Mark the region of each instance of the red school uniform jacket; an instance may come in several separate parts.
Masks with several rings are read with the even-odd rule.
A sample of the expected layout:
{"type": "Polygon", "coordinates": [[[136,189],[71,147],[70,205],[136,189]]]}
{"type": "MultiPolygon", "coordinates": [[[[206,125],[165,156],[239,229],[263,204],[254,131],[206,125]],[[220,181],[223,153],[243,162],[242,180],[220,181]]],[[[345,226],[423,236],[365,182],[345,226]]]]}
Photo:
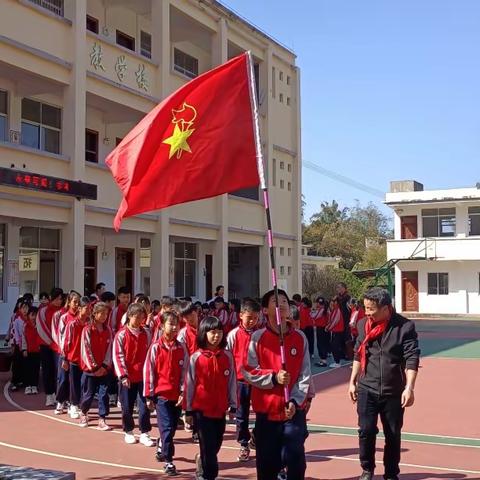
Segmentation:
{"type": "Polygon", "coordinates": [[[22,344],[21,349],[30,353],[39,353],[42,342],[40,336],[38,335],[37,328],[35,323],[32,324],[30,321],[26,321],[22,336],[22,344]]]}
{"type": "Polygon", "coordinates": [[[229,408],[235,411],[237,404],[237,390],[234,360],[232,354],[228,351],[221,349],[214,351],[199,349],[191,356],[187,373],[186,386],[186,412],[198,411],[202,412],[204,416],[212,418],[223,418],[226,412],[229,408]]]}
{"type": "Polygon", "coordinates": [[[321,309],[316,310],[312,310],[310,314],[315,326],[319,328],[325,328],[327,324],[328,320],[328,314],[327,310],[323,307],[319,308],[321,309]]]}
{"type": "MultiPolygon", "coordinates": [[[[268,327],[253,332],[249,346],[246,364],[243,369],[243,374],[246,381],[252,385],[252,409],[257,413],[267,414],[269,420],[276,421],[285,421],[285,411],[284,386],[277,384],[275,377],[277,372],[281,369],[280,340],[278,335],[268,327]]],[[[311,374],[310,359],[306,337],[300,330],[291,329],[284,335],[284,340],[286,360],[286,367],[291,376],[291,380],[288,386],[289,397],[298,407],[303,408],[306,402],[311,380],[311,374]]]]}
{"type": "Polygon", "coordinates": [[[227,340],[227,348],[232,354],[234,358],[236,370],[237,380],[243,382],[245,381],[242,370],[242,368],[246,362],[248,348],[253,330],[248,331],[241,325],[232,330],[228,335],[227,340]]]}
{"type": "Polygon", "coordinates": [[[36,324],[38,333],[42,341],[42,344],[46,345],[58,353],[60,352],[56,344],[53,342],[51,329],[52,325],[52,318],[55,313],[63,307],[57,307],[52,304],[48,304],[47,306],[40,308],[37,314],[37,320],[36,324]]]}
{"type": "Polygon", "coordinates": [[[110,327],[104,324],[102,332],[100,331],[94,322],[84,326],[81,336],[81,369],[88,374],[94,373],[102,367],[109,369],[112,367],[112,356],[113,336],[110,327]]]}
{"type": "Polygon", "coordinates": [[[327,329],[333,333],[340,333],[344,332],[344,325],[343,316],[340,307],[336,306],[329,314],[329,320],[327,325],[327,329]]]}
{"type": "Polygon", "coordinates": [[[313,321],[310,315],[311,310],[312,309],[303,305],[302,306],[299,310],[300,316],[300,329],[303,330],[308,327],[314,326],[313,325],[313,321]]]}
{"type": "Polygon", "coordinates": [[[79,366],[81,365],[81,342],[82,332],[85,326],[85,323],[81,322],[79,318],[76,318],[66,323],[64,336],[63,338],[61,352],[63,357],[70,362],[79,366]]]}
{"type": "Polygon", "coordinates": [[[349,323],[352,335],[356,337],[358,336],[358,321],[365,317],[365,312],[363,308],[361,307],[354,307],[351,312],[349,323]]]}
{"type": "Polygon", "coordinates": [[[148,351],[143,373],[144,383],[144,397],[151,398],[158,396],[170,401],[178,401],[183,389],[185,377],[185,373],[188,363],[189,356],[185,347],[176,339],[171,342],[167,342],[162,336],[159,340],[151,345],[148,351]]]}
{"type": "Polygon", "coordinates": [[[109,325],[111,329],[114,334],[123,328],[122,323],[121,324],[123,315],[127,312],[127,307],[126,307],[122,304],[118,304],[118,305],[114,307],[111,313],[110,318],[110,325],[109,325]]]}
{"type": "Polygon", "coordinates": [[[121,379],[128,378],[131,383],[137,383],[143,381],[143,369],[149,346],[151,337],[149,332],[141,326],[138,330],[127,326],[116,333],[113,345],[113,362],[116,375],[121,379]]]}
{"type": "Polygon", "coordinates": [[[180,330],[177,337],[178,341],[184,345],[190,357],[198,349],[197,342],[197,329],[188,324],[180,330]]]}

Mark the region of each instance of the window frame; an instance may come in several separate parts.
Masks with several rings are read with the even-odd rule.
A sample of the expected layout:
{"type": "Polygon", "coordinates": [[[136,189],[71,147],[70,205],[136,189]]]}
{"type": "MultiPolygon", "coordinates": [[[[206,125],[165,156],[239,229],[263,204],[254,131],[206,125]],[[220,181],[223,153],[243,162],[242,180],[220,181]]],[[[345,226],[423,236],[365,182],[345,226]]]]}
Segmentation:
{"type": "Polygon", "coordinates": [[[421,210],[422,224],[422,234],[423,238],[433,237],[436,238],[451,238],[456,236],[457,228],[457,216],[456,207],[450,207],[446,208],[435,208],[423,209],[421,210]],[[425,235],[425,219],[436,219],[436,234],[432,235],[425,235]],[[446,234],[442,229],[447,225],[442,222],[448,219],[453,219],[453,233],[446,234]],[[445,213],[446,210],[453,210],[453,213],[445,213]],[[436,210],[436,214],[430,213],[436,210]],[[443,209],[444,213],[441,213],[443,209]]]}
{"type": "Polygon", "coordinates": [[[131,287],[131,291],[134,292],[135,288],[135,249],[131,248],[115,247],[115,289],[118,290],[119,288],[124,286],[131,287]],[[123,268],[126,271],[132,271],[131,281],[131,285],[117,285],[117,282],[119,275],[118,255],[121,251],[132,255],[132,266],[123,268]]]}
{"type": "Polygon", "coordinates": [[[480,230],[476,233],[472,233],[472,217],[478,217],[479,221],[480,219],[480,206],[471,206],[473,207],[468,207],[468,236],[480,236],[480,230]],[[476,212],[472,211],[470,211],[474,209],[479,210],[476,212]]]}
{"type": "Polygon", "coordinates": [[[135,52],[136,44],[136,40],[134,36],[129,35],[122,31],[118,29],[116,29],[116,35],[115,39],[117,45],[127,49],[128,50],[135,52]],[[119,43],[119,38],[123,37],[127,42],[131,40],[133,48],[131,48],[128,46],[124,45],[121,43],[119,43]]]}
{"type": "Polygon", "coordinates": [[[85,161],[87,162],[99,164],[99,132],[91,129],[86,128],[85,131],[85,161]],[[95,135],[96,139],[96,151],[88,150],[87,149],[87,134],[91,134],[95,135]],[[96,160],[90,160],[87,158],[87,154],[93,154],[91,153],[95,154],[96,160]]]}
{"type": "Polygon", "coordinates": [[[0,94],[4,93],[5,95],[5,112],[0,112],[0,117],[4,118],[5,120],[5,127],[3,133],[3,139],[2,136],[2,132],[0,129],[0,141],[4,141],[4,142],[8,141],[9,119],[8,113],[9,107],[9,95],[7,90],[1,89],[0,90],[0,94]]]}
{"type": "Polygon", "coordinates": [[[449,295],[449,276],[448,272],[427,272],[427,295],[449,295]]]}
{"type": "Polygon", "coordinates": [[[29,0],[32,4],[36,5],[58,16],[63,18],[64,16],[64,0],[56,0],[60,2],[60,6],[54,5],[53,6],[52,1],[55,2],[55,0],[29,0]]]}
{"type": "Polygon", "coordinates": [[[152,58],[152,34],[143,30],[140,30],[140,43],[139,41],[140,52],[138,53],[144,57],[150,59],[152,58]],[[149,45],[145,45],[144,40],[148,40],[149,45]]]}
{"type": "MultiPolygon", "coordinates": [[[[84,250],[84,292],[87,296],[86,284],[85,286],[85,279],[87,278],[86,274],[87,270],[89,271],[93,271],[93,281],[92,283],[94,288],[97,283],[98,271],[98,247],[93,245],[85,245],[84,250]],[[93,251],[94,265],[92,266],[87,266],[86,261],[87,255],[87,250],[93,251]]],[[[95,289],[87,295],[95,293],[95,289]]]]}
{"type": "Polygon", "coordinates": [[[86,16],[86,27],[87,31],[94,32],[92,33],[98,34],[99,32],[99,20],[96,18],[88,14],[86,16]],[[94,29],[89,28],[89,22],[94,25],[94,29]]]}
{"type": "Polygon", "coordinates": [[[174,293],[175,297],[183,297],[187,296],[196,297],[198,289],[198,244],[191,242],[182,241],[184,242],[174,242],[173,247],[173,254],[174,276],[174,293]],[[186,271],[185,267],[187,262],[193,262],[194,266],[194,271],[193,292],[187,292],[185,278],[186,278],[185,271],[186,271]],[[177,292],[177,288],[176,277],[175,273],[177,261],[183,262],[183,287],[181,292],[177,292]],[[176,246],[179,244],[183,244],[184,246],[182,250],[186,252],[186,245],[193,246],[195,254],[195,258],[187,257],[185,252],[183,257],[176,257],[176,246]]]}
{"type": "Polygon", "coordinates": [[[176,47],[173,47],[173,60],[172,62],[173,66],[173,70],[183,75],[188,78],[192,79],[198,77],[199,73],[199,60],[195,57],[176,47]],[[193,60],[193,67],[197,66],[196,67],[196,73],[195,68],[191,69],[187,68],[187,60],[193,60]],[[184,66],[180,65],[180,62],[177,63],[177,55],[182,56],[184,61],[184,66]]]}
{"type": "Polygon", "coordinates": [[[285,181],[282,179],[280,179],[280,189],[284,189],[285,187],[285,181]]]}

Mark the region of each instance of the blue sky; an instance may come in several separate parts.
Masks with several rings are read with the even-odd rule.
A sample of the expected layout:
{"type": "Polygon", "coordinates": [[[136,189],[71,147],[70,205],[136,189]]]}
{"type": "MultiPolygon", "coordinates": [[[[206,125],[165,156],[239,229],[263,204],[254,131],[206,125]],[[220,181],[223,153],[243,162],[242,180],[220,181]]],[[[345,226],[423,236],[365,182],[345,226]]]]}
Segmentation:
{"type": "MultiPolygon", "coordinates": [[[[295,51],[302,78],[302,136],[303,158],[383,191],[388,190],[390,180],[415,179],[423,183],[427,189],[474,186],[480,177],[480,1],[474,0],[361,0],[224,0],[225,4],[295,51]]],[[[304,168],[303,189],[307,204],[306,219],[318,210],[321,202],[335,199],[343,206],[353,205],[357,198],[363,204],[372,201],[381,207],[381,199],[338,182],[304,168]]]]}

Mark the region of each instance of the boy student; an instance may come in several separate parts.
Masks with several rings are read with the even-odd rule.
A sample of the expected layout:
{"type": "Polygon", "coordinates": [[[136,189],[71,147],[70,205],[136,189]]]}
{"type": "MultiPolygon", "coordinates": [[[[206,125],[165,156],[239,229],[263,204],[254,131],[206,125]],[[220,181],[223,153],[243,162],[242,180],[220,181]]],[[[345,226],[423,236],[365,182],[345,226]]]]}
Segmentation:
{"type": "Polygon", "coordinates": [[[267,317],[267,327],[253,333],[249,345],[246,362],[242,371],[244,377],[252,386],[252,403],[256,416],[255,428],[256,444],[256,460],[257,480],[276,480],[283,463],[287,467],[287,480],[304,480],[306,465],[304,445],[306,428],[306,417],[305,410],[311,379],[310,359],[307,340],[302,332],[287,325],[287,319],[290,315],[289,299],[285,291],[278,290],[281,327],[284,334],[285,361],[287,370],[282,369],[280,347],[279,328],[277,324],[274,291],[272,290],[265,294],[262,300],[262,307],[267,317]],[[285,386],[288,390],[289,399],[286,407],[284,395],[285,386]]]}
{"type": "Polygon", "coordinates": [[[25,358],[24,368],[25,392],[26,395],[34,394],[38,394],[38,389],[40,365],[40,347],[41,341],[36,328],[36,318],[38,311],[37,307],[30,306],[27,314],[24,328],[22,334],[22,339],[21,346],[23,354],[25,358]]]}
{"type": "Polygon", "coordinates": [[[173,440],[181,413],[181,406],[183,399],[183,390],[186,370],[188,362],[188,354],[185,348],[177,339],[179,316],[174,311],[165,311],[161,316],[161,336],[158,341],[152,344],[148,352],[143,371],[144,385],[144,395],[147,400],[147,406],[151,411],[156,405],[157,421],[161,439],[156,455],[157,461],[165,460],[164,473],[170,476],[177,475],[176,466],[172,463],[175,451],[173,440]]]}
{"type": "Polygon", "coordinates": [[[237,377],[237,385],[238,407],[236,414],[237,440],[240,445],[238,460],[242,462],[248,461],[250,457],[249,443],[251,439],[251,435],[249,429],[249,415],[251,396],[251,386],[245,380],[242,373],[242,369],[252,334],[257,326],[260,310],[260,305],[252,299],[247,298],[242,301],[239,315],[240,321],[240,325],[232,330],[228,335],[227,340],[227,348],[233,355],[235,362],[237,377]]]}
{"type": "Polygon", "coordinates": [[[117,306],[113,308],[110,320],[110,328],[114,334],[119,331],[122,327],[121,323],[123,315],[127,312],[128,307],[131,301],[131,295],[130,290],[126,287],[120,287],[118,290],[117,300],[118,302],[117,306]]]}
{"type": "Polygon", "coordinates": [[[120,381],[120,395],[122,411],[122,423],[125,434],[124,440],[128,444],[138,443],[132,431],[135,426],[133,416],[134,403],[137,398],[139,411],[140,443],[148,447],[154,446],[155,442],[150,438],[149,433],[151,429],[150,412],[147,408],[145,398],[143,394],[143,368],[150,343],[150,332],[142,326],[146,318],[146,311],[143,305],[139,303],[129,305],[127,312],[127,325],[116,334],[113,344],[113,361],[116,374],[120,381]]]}

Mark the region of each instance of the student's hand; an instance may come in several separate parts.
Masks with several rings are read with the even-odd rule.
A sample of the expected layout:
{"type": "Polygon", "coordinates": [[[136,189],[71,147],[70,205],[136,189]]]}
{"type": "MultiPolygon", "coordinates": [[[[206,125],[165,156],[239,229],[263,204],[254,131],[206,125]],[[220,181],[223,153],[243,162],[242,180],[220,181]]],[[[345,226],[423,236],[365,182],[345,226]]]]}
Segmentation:
{"type": "Polygon", "coordinates": [[[107,373],[106,369],[104,367],[100,367],[95,373],[95,376],[102,377],[100,376],[105,376],[107,373]]]}
{"type": "Polygon", "coordinates": [[[121,380],[122,385],[126,388],[130,388],[130,379],[129,381],[128,377],[126,377],[121,380]]]}
{"type": "Polygon", "coordinates": [[[184,417],[186,418],[184,419],[185,423],[189,425],[190,426],[194,425],[193,424],[193,417],[190,415],[184,417]]]}
{"type": "Polygon", "coordinates": [[[183,395],[180,395],[176,404],[176,407],[182,407],[183,401],[183,395]]]}
{"type": "Polygon", "coordinates": [[[61,365],[63,370],[68,371],[69,369],[69,365],[68,361],[64,360],[63,360],[61,365]]]}
{"type": "Polygon", "coordinates": [[[149,411],[153,412],[155,410],[155,406],[154,402],[150,399],[147,399],[146,404],[147,407],[149,411]]]}
{"type": "Polygon", "coordinates": [[[293,402],[289,402],[287,407],[285,409],[285,415],[287,420],[290,420],[294,416],[296,412],[296,408],[294,403],[293,402]]]}
{"type": "Polygon", "coordinates": [[[358,396],[357,385],[354,383],[350,382],[349,384],[348,393],[350,398],[353,403],[356,403],[358,396]]]}
{"type": "Polygon", "coordinates": [[[402,408],[411,407],[414,403],[415,399],[414,395],[414,391],[409,388],[405,388],[402,394],[401,399],[401,404],[402,408]]]}
{"type": "Polygon", "coordinates": [[[23,357],[26,358],[28,357],[28,352],[26,351],[21,352],[23,353],[23,357]]]}
{"type": "Polygon", "coordinates": [[[288,385],[290,382],[290,375],[287,371],[283,370],[280,370],[276,375],[276,377],[278,384],[283,385],[288,385]]]}

